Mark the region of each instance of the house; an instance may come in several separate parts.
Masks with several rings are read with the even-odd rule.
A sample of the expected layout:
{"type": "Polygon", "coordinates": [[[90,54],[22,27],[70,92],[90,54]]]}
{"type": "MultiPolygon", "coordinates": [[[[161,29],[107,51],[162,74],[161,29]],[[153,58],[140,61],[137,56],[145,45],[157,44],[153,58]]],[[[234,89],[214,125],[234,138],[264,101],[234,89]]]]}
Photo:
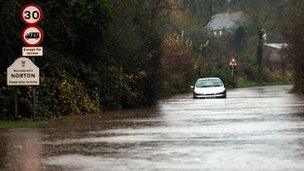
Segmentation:
{"type": "Polygon", "coordinates": [[[279,49],[280,50],[288,47],[288,44],[286,43],[265,43],[264,46],[276,49],[279,49]]]}
{"type": "Polygon", "coordinates": [[[211,19],[208,23],[206,27],[206,29],[212,32],[214,36],[219,36],[224,34],[228,32],[232,32],[231,33],[237,30],[240,26],[246,22],[246,16],[244,12],[240,11],[236,12],[229,12],[218,14],[215,15],[211,17],[211,19]]]}

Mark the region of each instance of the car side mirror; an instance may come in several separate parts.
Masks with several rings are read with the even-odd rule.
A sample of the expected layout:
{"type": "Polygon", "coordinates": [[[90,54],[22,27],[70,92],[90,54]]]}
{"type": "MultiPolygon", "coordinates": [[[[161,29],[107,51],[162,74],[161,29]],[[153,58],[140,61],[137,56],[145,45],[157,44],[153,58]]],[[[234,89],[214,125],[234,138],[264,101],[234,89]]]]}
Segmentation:
{"type": "Polygon", "coordinates": [[[194,89],[194,86],[190,86],[191,89],[194,89]]]}

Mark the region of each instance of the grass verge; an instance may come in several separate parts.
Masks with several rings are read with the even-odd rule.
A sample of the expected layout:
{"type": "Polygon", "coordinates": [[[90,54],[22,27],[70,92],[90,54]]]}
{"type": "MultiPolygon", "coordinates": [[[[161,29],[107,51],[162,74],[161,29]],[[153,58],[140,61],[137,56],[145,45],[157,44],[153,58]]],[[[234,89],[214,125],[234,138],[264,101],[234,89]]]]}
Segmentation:
{"type": "Polygon", "coordinates": [[[3,128],[15,128],[26,127],[30,127],[44,125],[49,123],[49,121],[41,121],[25,120],[22,120],[18,121],[0,121],[0,129],[3,128]]]}

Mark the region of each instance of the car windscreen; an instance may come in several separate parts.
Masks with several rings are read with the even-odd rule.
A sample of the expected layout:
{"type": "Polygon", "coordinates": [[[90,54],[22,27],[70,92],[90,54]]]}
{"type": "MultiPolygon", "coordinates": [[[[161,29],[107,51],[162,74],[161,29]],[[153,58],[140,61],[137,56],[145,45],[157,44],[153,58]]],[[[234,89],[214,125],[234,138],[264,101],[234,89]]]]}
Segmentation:
{"type": "Polygon", "coordinates": [[[218,79],[208,79],[204,80],[199,80],[197,81],[195,86],[199,88],[208,87],[219,87],[223,85],[222,81],[218,79]]]}

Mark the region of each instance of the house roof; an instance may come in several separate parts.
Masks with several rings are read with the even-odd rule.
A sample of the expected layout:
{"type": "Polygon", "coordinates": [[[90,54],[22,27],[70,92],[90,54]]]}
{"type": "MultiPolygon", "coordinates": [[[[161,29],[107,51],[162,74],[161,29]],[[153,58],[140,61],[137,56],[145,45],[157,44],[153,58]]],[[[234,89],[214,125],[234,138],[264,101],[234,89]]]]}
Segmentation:
{"type": "Polygon", "coordinates": [[[277,49],[282,49],[288,47],[288,44],[286,43],[267,43],[263,45],[265,46],[277,49]]]}
{"type": "Polygon", "coordinates": [[[206,27],[210,30],[217,30],[232,29],[236,29],[241,24],[245,22],[246,21],[246,17],[244,13],[245,12],[239,11],[237,12],[229,12],[225,13],[217,14],[211,17],[211,19],[208,23],[206,27]]]}

